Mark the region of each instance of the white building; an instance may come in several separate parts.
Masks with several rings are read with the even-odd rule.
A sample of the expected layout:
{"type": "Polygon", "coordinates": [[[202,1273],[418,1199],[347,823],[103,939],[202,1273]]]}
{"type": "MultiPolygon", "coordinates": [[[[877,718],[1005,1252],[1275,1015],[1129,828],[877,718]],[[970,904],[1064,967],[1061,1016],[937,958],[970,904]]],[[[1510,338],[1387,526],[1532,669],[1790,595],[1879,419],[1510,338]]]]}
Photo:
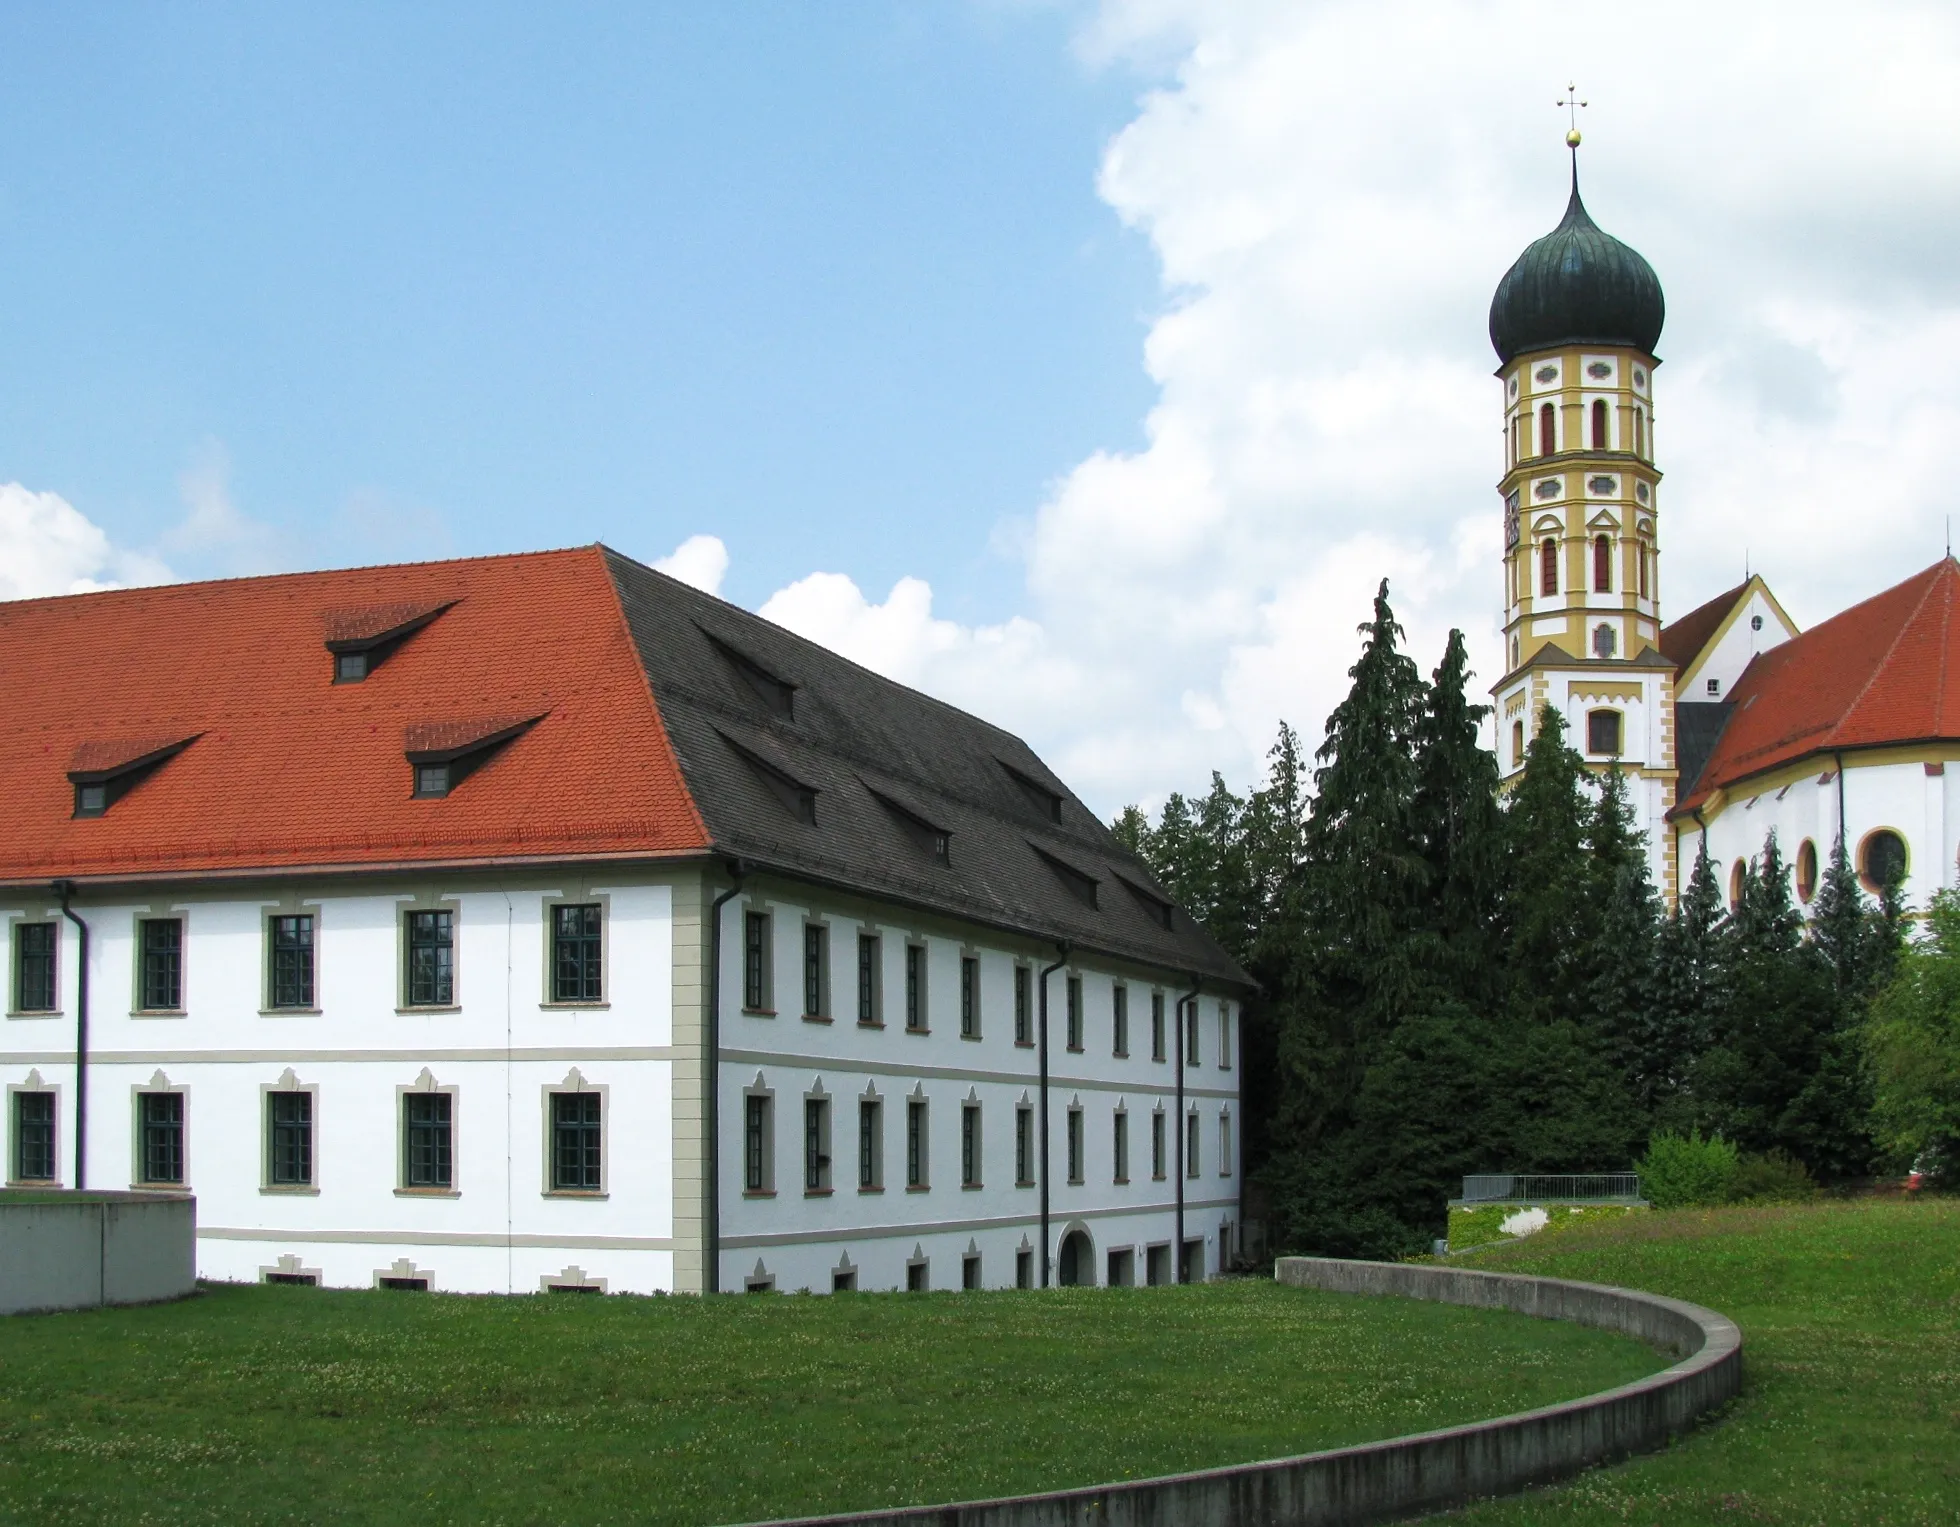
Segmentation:
{"type": "Polygon", "coordinates": [[[1180,1233],[1192,1277],[1230,1261],[1239,1220],[1237,1022],[1245,977],[1018,739],[596,546],[558,553],[103,593],[0,605],[7,738],[0,742],[0,955],[9,1007],[0,1038],[9,1183],[186,1189],[198,1195],[201,1274],[482,1291],[904,1288],[1172,1280],[1180,1233]]]}

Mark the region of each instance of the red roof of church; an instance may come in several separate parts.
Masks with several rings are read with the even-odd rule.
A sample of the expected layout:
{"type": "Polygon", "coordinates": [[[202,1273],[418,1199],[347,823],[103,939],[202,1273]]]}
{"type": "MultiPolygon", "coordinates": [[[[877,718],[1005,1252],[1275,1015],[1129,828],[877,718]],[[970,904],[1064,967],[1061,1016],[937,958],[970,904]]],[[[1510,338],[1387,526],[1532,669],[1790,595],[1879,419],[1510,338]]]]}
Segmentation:
{"type": "Polygon", "coordinates": [[[1711,756],[1677,810],[1693,809],[1714,791],[1771,768],[1820,753],[1939,739],[1960,740],[1960,564],[1949,558],[1754,658],[1730,692],[1730,715],[1711,756]]]}
{"type": "Polygon", "coordinates": [[[1662,655],[1674,663],[1677,669],[1684,668],[1699,655],[1748,588],[1747,580],[1662,627],[1659,644],[1662,655]]]}
{"type": "Polygon", "coordinates": [[[600,547],[525,555],[177,585],[0,603],[0,883],[285,868],[679,853],[705,849],[710,841],[665,733],[600,547]],[[442,799],[413,799],[408,751],[508,728],[538,718],[442,799]],[[75,817],[71,774],[117,770],[173,747],[145,778],[99,817],[75,817]],[[412,626],[362,682],[337,683],[329,643],[369,640],[412,626]]]}

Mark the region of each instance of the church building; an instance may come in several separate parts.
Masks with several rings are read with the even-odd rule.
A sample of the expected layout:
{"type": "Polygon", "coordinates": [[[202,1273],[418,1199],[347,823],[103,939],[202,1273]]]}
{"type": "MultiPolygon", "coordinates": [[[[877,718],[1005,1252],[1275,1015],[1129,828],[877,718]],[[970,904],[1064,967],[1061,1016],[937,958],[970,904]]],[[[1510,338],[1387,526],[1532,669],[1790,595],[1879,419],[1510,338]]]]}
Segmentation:
{"type": "Polygon", "coordinates": [[[1240,1224],[1239,1014],[1247,978],[1022,740],[600,546],[564,551],[0,602],[0,1080],[7,1184],[192,1192],[198,1200],[198,1272],[209,1278],[492,1292],[929,1289],[1162,1282],[1209,1277],[1236,1259],[1240,1224]]]}
{"type": "Polygon", "coordinates": [[[1960,763],[1960,566],[1950,557],[1804,633],[1757,575],[1669,623],[1662,618],[1662,474],[1657,464],[1657,349],[1666,313],[1660,283],[1645,258],[1595,225],[1579,195],[1575,130],[1572,189],[1562,222],[1526,249],[1498,284],[1488,321],[1504,403],[1504,673],[1493,689],[1500,775],[1514,782],[1543,707],[1552,706],[1590,768],[1625,772],[1656,885],[1672,900],[1705,845],[1732,901],[1770,831],[1776,833],[1799,905],[1809,905],[1840,833],[1867,891],[1900,879],[1908,905],[1955,884],[1960,842],[1960,794],[1949,795],[1947,763],[1960,763]]]}

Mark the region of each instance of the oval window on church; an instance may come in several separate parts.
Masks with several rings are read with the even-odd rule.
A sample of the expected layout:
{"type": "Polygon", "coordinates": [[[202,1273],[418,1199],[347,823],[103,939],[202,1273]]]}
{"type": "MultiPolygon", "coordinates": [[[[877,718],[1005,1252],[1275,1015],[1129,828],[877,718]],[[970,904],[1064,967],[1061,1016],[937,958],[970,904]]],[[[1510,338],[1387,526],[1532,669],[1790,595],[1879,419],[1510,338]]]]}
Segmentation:
{"type": "Polygon", "coordinates": [[[1812,900],[1817,888],[1817,854],[1814,842],[1807,838],[1800,844],[1795,861],[1795,887],[1799,901],[1806,904],[1812,900]]]}
{"type": "Polygon", "coordinates": [[[1881,895],[1888,888],[1903,881],[1908,870],[1908,853],[1906,843],[1900,834],[1890,828],[1879,828],[1868,834],[1861,843],[1858,855],[1858,869],[1861,882],[1866,890],[1873,895],[1881,895]]]}
{"type": "Polygon", "coordinates": [[[1747,860],[1738,858],[1732,866],[1729,882],[1729,904],[1732,911],[1740,907],[1746,886],[1748,874],[1747,860]]]}

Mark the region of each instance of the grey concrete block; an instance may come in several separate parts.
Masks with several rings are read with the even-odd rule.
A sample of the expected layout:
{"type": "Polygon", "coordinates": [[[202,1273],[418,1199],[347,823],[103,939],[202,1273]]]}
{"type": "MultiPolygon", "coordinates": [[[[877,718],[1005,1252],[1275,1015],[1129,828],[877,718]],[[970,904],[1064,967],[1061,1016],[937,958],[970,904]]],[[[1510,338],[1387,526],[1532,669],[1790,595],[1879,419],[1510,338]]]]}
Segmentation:
{"type": "Polygon", "coordinates": [[[186,1296],[195,1288],[195,1201],[190,1195],[102,1192],[0,1191],[0,1315],[151,1302],[186,1296]]]}

